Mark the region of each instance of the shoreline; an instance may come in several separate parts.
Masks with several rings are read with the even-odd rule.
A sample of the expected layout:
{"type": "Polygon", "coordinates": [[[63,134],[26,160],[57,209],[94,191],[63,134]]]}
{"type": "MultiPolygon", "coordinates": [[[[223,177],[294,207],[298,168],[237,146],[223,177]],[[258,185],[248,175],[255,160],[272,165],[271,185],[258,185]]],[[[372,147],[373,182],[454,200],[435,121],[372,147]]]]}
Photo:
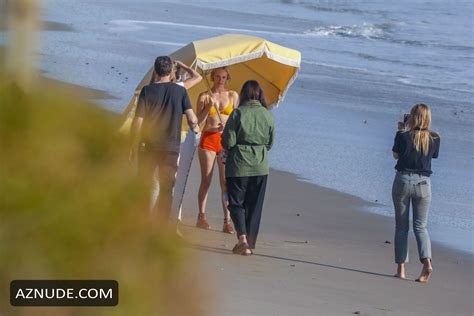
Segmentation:
{"type": "MultiPolygon", "coordinates": [[[[324,22],[299,5],[255,3],[256,15],[244,14],[234,5],[211,6],[208,1],[200,1],[199,6],[182,3],[162,3],[153,10],[134,10],[135,4],[122,0],[119,7],[103,1],[95,2],[89,1],[67,4],[54,0],[46,4],[42,19],[49,22],[50,30],[41,32],[42,44],[39,50],[42,56],[41,65],[51,76],[109,92],[120,100],[100,101],[103,107],[120,113],[128,102],[135,87],[149,68],[151,62],[157,55],[168,54],[193,40],[219,35],[227,28],[241,29],[245,24],[249,31],[263,32],[268,39],[300,50],[303,55],[303,65],[298,80],[293,84],[280,111],[274,113],[281,124],[277,143],[273,151],[274,166],[298,174],[303,174],[322,185],[388,205],[388,209],[379,208],[377,212],[390,214],[391,199],[390,195],[393,164],[390,151],[394,134],[394,124],[402,112],[416,99],[432,105],[437,131],[448,141],[442,144],[444,154],[436,163],[436,178],[440,180],[433,185],[434,192],[429,224],[439,223],[440,228],[451,226],[472,231],[472,176],[461,182],[457,177],[465,170],[473,169],[473,162],[467,150],[472,144],[472,132],[469,126],[473,113],[464,97],[447,88],[439,93],[411,84],[401,83],[397,78],[401,75],[413,83],[418,81],[378,57],[385,56],[384,42],[374,39],[368,47],[364,38],[342,37],[338,33],[318,38],[304,32],[318,26],[326,27],[344,23],[346,13],[339,19],[334,19],[335,12],[320,12],[324,22]],[[281,21],[278,9],[285,7],[294,15],[294,21],[281,21]],[[136,27],[119,27],[118,21],[143,21],[136,27]],[[277,36],[283,29],[290,34],[305,35],[300,38],[277,36]],[[332,41],[344,47],[342,56],[332,49],[332,41]],[[205,16],[214,13],[220,25],[216,27],[205,16]],[[163,22],[163,32],[155,33],[156,20],[163,22]],[[266,27],[252,25],[255,18],[262,18],[266,27]],[[295,132],[288,132],[289,122],[295,123],[295,132]],[[319,160],[311,166],[305,165],[317,156],[319,160]],[[310,144],[312,139],[319,139],[315,145],[310,144]],[[358,166],[362,172],[355,171],[353,166],[358,166]],[[362,45],[347,45],[353,41],[362,45]]],[[[361,24],[368,16],[353,12],[348,14],[361,24]]],[[[403,29],[392,30],[399,35],[407,35],[403,29]]],[[[424,34],[418,33],[417,38],[424,41],[424,34]]],[[[400,55],[401,62],[407,56],[400,55]]],[[[445,240],[442,233],[438,239],[445,240]]],[[[410,72],[418,67],[409,67],[410,72]]]]}
{"type": "MultiPolygon", "coordinates": [[[[395,230],[394,221],[394,217],[392,216],[377,213],[367,210],[368,208],[373,207],[381,206],[382,204],[371,202],[355,195],[330,188],[311,182],[306,178],[288,171],[270,168],[270,174],[277,174],[278,176],[289,177],[301,185],[315,188],[331,194],[339,195],[356,203],[348,207],[353,210],[360,213],[360,215],[365,215],[373,216],[375,220],[383,223],[384,227],[388,227],[389,229],[388,233],[393,235],[395,230]]],[[[452,252],[456,256],[465,256],[474,258],[474,253],[451,246],[446,244],[441,241],[431,239],[432,248],[438,248],[444,251],[452,252]]],[[[414,243],[414,234],[411,225],[410,225],[409,238],[414,243]]],[[[189,197],[189,189],[187,186],[184,200],[186,201],[189,197]]],[[[218,180],[214,174],[212,183],[216,185],[218,180]]],[[[197,157],[194,157],[193,162],[193,169],[197,163],[197,157]]],[[[431,238],[430,228],[428,226],[429,232],[431,238]]],[[[183,215],[184,217],[188,217],[190,215],[183,215]]],[[[190,208],[189,201],[187,207],[190,208]]],[[[190,184],[193,180],[189,180],[190,184]]],[[[390,242],[393,246],[393,241],[390,242]]],[[[299,213],[296,211],[295,215],[299,213]]],[[[411,224],[412,219],[410,219],[410,223],[411,224]]],[[[217,201],[213,201],[214,204],[217,201]]],[[[183,208],[185,203],[183,202],[183,208]]],[[[467,230],[466,233],[470,233],[467,230]]],[[[393,240],[393,236],[389,236],[391,237],[393,240]]]]}
{"type": "MultiPolygon", "coordinates": [[[[428,227],[432,243],[436,245],[459,253],[468,256],[474,256],[474,245],[462,247],[453,242],[460,236],[467,237],[472,236],[472,232],[453,227],[443,227],[439,224],[435,224],[429,223],[428,227]],[[435,237],[434,240],[432,235],[448,237],[449,241],[444,242],[435,237]],[[455,236],[451,236],[454,232],[455,236]]],[[[359,203],[358,211],[376,216],[380,216],[390,222],[394,222],[394,217],[388,214],[384,214],[370,210],[370,208],[382,207],[389,210],[392,206],[370,201],[358,196],[332,188],[326,187],[314,182],[310,179],[298,174],[288,171],[279,169],[271,168],[272,171],[294,177],[299,183],[318,187],[344,195],[349,196],[359,203]]],[[[97,106],[117,116],[117,118],[121,117],[122,113],[107,109],[103,105],[98,103],[98,101],[113,100],[117,100],[118,98],[106,91],[96,89],[89,87],[81,86],[76,84],[47,77],[47,74],[42,73],[42,78],[45,79],[46,84],[54,84],[64,88],[71,92],[81,95],[97,106]]],[[[197,158],[197,156],[193,160],[193,166],[197,158]]],[[[409,234],[413,235],[412,227],[409,234]]],[[[392,227],[394,231],[394,223],[392,227]]]]}
{"type": "Polygon", "coordinates": [[[261,226],[261,230],[254,255],[248,258],[234,255],[230,252],[237,238],[220,232],[223,215],[219,203],[218,178],[214,175],[208,200],[207,216],[212,228],[208,231],[194,227],[197,214],[197,188],[199,181],[197,158],[193,163],[183,206],[183,219],[180,229],[209,277],[202,276],[202,282],[209,282],[213,293],[220,299],[209,303],[211,314],[263,314],[340,315],[358,312],[363,315],[429,314],[434,315],[470,315],[472,311],[473,278],[472,271],[474,256],[433,243],[433,256],[434,274],[428,284],[421,284],[413,281],[421,271],[421,265],[418,260],[414,233],[409,234],[410,261],[407,265],[407,281],[393,278],[396,268],[393,256],[393,221],[385,216],[367,212],[361,209],[367,203],[362,199],[333,190],[300,181],[296,175],[272,169],[269,178],[261,226]]]}
{"type": "MultiPolygon", "coordinates": [[[[474,246],[473,241],[468,245],[459,245],[456,241],[460,239],[465,239],[474,238],[473,232],[468,230],[456,227],[446,227],[439,223],[428,223],[428,232],[429,232],[432,244],[436,244],[441,247],[467,255],[474,256],[474,246]],[[445,239],[440,238],[441,236],[445,239]]],[[[277,172],[287,173],[296,177],[296,180],[305,183],[319,187],[321,187],[362,200],[362,201],[367,204],[359,208],[359,211],[364,212],[385,218],[392,222],[394,221],[394,215],[383,212],[374,211],[370,210],[379,207],[386,209],[390,209],[393,213],[393,205],[387,205],[377,202],[372,202],[353,194],[324,186],[320,184],[312,182],[312,181],[299,175],[286,170],[276,169],[271,169],[277,172]]],[[[410,234],[413,234],[412,227],[410,227],[410,234]]],[[[413,212],[411,208],[409,212],[413,212]]]]}
{"type": "MultiPolygon", "coordinates": [[[[428,230],[431,239],[431,243],[439,246],[465,255],[474,256],[473,232],[468,230],[456,227],[448,227],[444,226],[440,223],[428,223],[428,230]],[[471,240],[471,244],[461,245],[455,241],[461,240],[471,240]]],[[[393,213],[393,206],[369,201],[361,197],[349,193],[326,187],[308,180],[285,170],[273,169],[278,172],[284,172],[296,176],[297,180],[307,184],[323,187],[340,193],[349,195],[360,199],[367,204],[358,210],[371,214],[385,218],[392,222],[393,222],[393,230],[395,229],[394,222],[394,215],[392,214],[383,213],[370,210],[373,208],[381,207],[385,209],[390,209],[393,213]]],[[[410,234],[414,234],[411,226],[410,228],[410,234]]],[[[410,212],[414,211],[411,208],[410,212]]]]}
{"type": "Polygon", "coordinates": [[[214,175],[208,199],[207,216],[212,227],[210,231],[194,228],[197,212],[197,193],[200,179],[198,158],[194,156],[183,205],[183,218],[180,227],[185,236],[185,242],[201,272],[192,279],[207,287],[209,300],[205,302],[209,315],[273,314],[328,315],[343,315],[347,314],[374,315],[424,314],[435,315],[471,315],[473,311],[472,305],[474,256],[433,242],[433,276],[427,285],[412,281],[420,274],[421,266],[417,259],[417,252],[413,232],[409,233],[410,261],[407,265],[407,281],[393,278],[396,267],[393,258],[393,218],[363,210],[375,204],[353,195],[316,185],[293,173],[271,169],[269,177],[260,233],[255,254],[250,257],[237,256],[230,253],[237,237],[220,232],[223,216],[220,204],[220,196],[217,170],[214,175]]]}
{"type": "MultiPolygon", "coordinates": [[[[473,177],[459,177],[474,166],[471,155],[474,112],[468,91],[470,74],[467,70],[469,50],[466,24],[469,20],[465,12],[471,5],[453,7],[442,3],[362,3],[319,4],[289,1],[274,2],[254,1],[251,12],[242,12],[242,1],[223,2],[199,1],[195,3],[158,1],[153,7],[146,1],[92,1],[70,2],[52,0],[42,2],[36,61],[38,77],[48,85],[60,86],[73,97],[84,98],[116,119],[118,132],[120,118],[136,87],[156,56],[167,55],[191,41],[233,32],[256,35],[300,51],[303,57],[301,70],[279,110],[273,111],[277,130],[276,143],[270,155],[270,172],[259,235],[254,255],[247,257],[231,254],[237,236],[222,233],[223,217],[218,172],[214,170],[206,211],[211,230],[197,229],[195,225],[198,212],[197,199],[200,177],[199,163],[196,150],[183,201],[182,220],[179,224],[187,263],[196,268],[184,271],[182,277],[203,291],[184,286],[174,304],[194,304],[208,315],[474,315],[474,229],[472,225],[473,177]],[[396,122],[409,105],[419,101],[429,104],[433,111],[435,128],[446,141],[442,145],[443,154],[436,167],[436,178],[428,225],[432,246],[434,272],[428,284],[414,282],[422,269],[410,218],[407,280],[395,279],[394,244],[395,221],[391,201],[392,168],[391,148],[396,122]]],[[[149,282],[161,282],[146,270],[150,277],[137,280],[141,288],[149,282]]],[[[133,253],[119,252],[118,263],[134,259],[133,253]]],[[[7,34],[3,31],[0,40],[0,58],[7,34]]],[[[150,292],[149,300],[159,299],[160,293],[150,292]]],[[[151,256],[147,263],[157,262],[151,256]]]]}
{"type": "MultiPolygon", "coordinates": [[[[453,244],[453,240],[460,235],[465,235],[466,238],[473,237],[472,232],[462,229],[454,227],[441,227],[441,224],[437,223],[429,223],[428,230],[431,239],[431,243],[441,248],[458,253],[459,255],[474,256],[474,245],[464,247],[458,246],[453,244]],[[441,235],[448,237],[449,241],[443,241],[436,238],[432,239],[432,234],[437,236],[441,235]],[[455,233],[456,237],[448,236],[455,233]]],[[[275,172],[286,174],[291,177],[295,177],[297,182],[326,189],[334,192],[352,197],[361,200],[361,203],[365,203],[365,204],[355,209],[361,212],[371,214],[376,216],[380,216],[383,220],[387,220],[392,224],[393,234],[395,230],[394,221],[394,215],[379,213],[375,211],[371,211],[370,208],[382,207],[393,211],[393,206],[369,201],[361,197],[342,191],[333,188],[327,187],[317,183],[312,182],[311,180],[289,171],[272,168],[270,169],[275,172]]],[[[413,235],[413,231],[411,226],[409,234],[413,235]]],[[[410,224],[412,219],[410,217],[410,224]]]]}

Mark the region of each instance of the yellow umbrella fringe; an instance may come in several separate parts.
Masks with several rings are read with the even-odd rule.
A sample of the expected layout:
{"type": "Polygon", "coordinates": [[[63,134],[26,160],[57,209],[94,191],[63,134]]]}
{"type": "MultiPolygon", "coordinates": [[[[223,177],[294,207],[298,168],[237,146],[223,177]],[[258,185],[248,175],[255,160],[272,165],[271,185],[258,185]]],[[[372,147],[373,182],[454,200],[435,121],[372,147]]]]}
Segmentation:
{"type": "Polygon", "coordinates": [[[300,68],[297,68],[297,69],[295,73],[290,79],[286,87],[281,94],[276,102],[270,105],[269,108],[274,107],[278,107],[281,102],[283,102],[285,96],[288,90],[292,84],[293,84],[297,77],[300,68]]]}
{"type": "Polygon", "coordinates": [[[289,66],[299,68],[300,66],[300,60],[296,61],[273,53],[266,48],[261,51],[248,54],[219,61],[218,62],[206,63],[199,60],[197,61],[197,65],[200,69],[205,70],[215,69],[216,68],[228,66],[239,63],[251,60],[260,58],[264,54],[270,59],[289,66]]]}

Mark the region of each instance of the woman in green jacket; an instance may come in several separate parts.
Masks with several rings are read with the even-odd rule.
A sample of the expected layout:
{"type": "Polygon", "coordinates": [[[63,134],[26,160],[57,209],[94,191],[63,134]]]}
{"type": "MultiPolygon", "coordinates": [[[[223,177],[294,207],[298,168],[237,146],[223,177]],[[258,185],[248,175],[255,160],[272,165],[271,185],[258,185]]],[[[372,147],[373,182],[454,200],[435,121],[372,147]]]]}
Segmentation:
{"type": "Polygon", "coordinates": [[[249,80],[243,86],[239,98],[239,107],[233,111],[227,122],[222,135],[222,145],[228,153],[225,170],[229,199],[229,210],[237,232],[238,242],[233,249],[233,253],[245,255],[251,255],[255,245],[259,229],[267,181],[267,177],[269,173],[268,152],[273,144],[274,136],[274,123],[273,118],[266,104],[263,91],[257,81],[249,80]]]}

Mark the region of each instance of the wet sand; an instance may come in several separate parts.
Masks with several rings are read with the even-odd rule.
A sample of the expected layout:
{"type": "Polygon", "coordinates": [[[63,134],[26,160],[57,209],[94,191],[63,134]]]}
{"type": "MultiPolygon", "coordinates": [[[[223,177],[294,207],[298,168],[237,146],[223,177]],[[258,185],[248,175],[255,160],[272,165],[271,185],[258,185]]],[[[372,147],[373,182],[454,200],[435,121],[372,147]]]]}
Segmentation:
{"type": "Polygon", "coordinates": [[[221,233],[223,216],[219,206],[219,193],[215,174],[207,208],[208,219],[212,227],[211,231],[194,228],[197,211],[197,192],[199,177],[197,156],[192,168],[184,206],[182,230],[196,255],[200,258],[206,272],[198,277],[201,284],[210,284],[213,294],[207,303],[213,315],[348,315],[355,314],[370,315],[473,315],[473,256],[433,244],[433,262],[434,272],[428,284],[414,282],[421,270],[413,235],[410,231],[410,262],[407,266],[407,281],[393,278],[396,266],[393,262],[393,219],[360,211],[363,206],[374,206],[353,196],[303,182],[288,173],[272,170],[269,179],[260,235],[254,255],[250,257],[232,255],[231,250],[236,241],[236,237],[221,233]]]}
{"type": "MultiPolygon", "coordinates": [[[[362,208],[374,205],[356,197],[300,181],[293,174],[272,170],[269,181],[260,235],[255,253],[252,257],[237,256],[230,253],[237,237],[221,233],[223,215],[220,206],[217,175],[215,174],[208,204],[208,218],[213,228],[212,232],[194,228],[197,212],[197,191],[199,183],[198,161],[195,159],[189,180],[188,191],[185,197],[182,230],[198,263],[204,270],[196,279],[204,286],[209,286],[211,293],[210,300],[205,302],[211,315],[470,315],[474,313],[473,300],[473,255],[455,251],[433,242],[433,261],[434,273],[429,284],[424,285],[412,281],[419,276],[420,268],[413,233],[410,232],[410,262],[407,267],[408,280],[404,281],[393,278],[396,266],[393,262],[393,218],[363,212],[362,208]]],[[[172,43],[174,31],[157,38],[162,42],[145,44],[139,41],[146,37],[131,40],[109,26],[110,21],[120,19],[156,19],[156,11],[125,13],[118,9],[120,14],[114,14],[109,7],[106,17],[101,15],[106,11],[93,10],[87,15],[78,15],[85,21],[70,23],[67,14],[56,22],[47,23],[47,29],[67,36],[62,42],[49,34],[55,45],[47,47],[43,69],[48,69],[53,77],[63,79],[70,75],[77,82],[99,89],[82,91],[77,87],[71,87],[87,98],[98,99],[111,97],[102,93],[106,90],[120,99],[110,109],[122,110],[135,86],[149,67],[150,60],[155,56],[170,52],[191,40],[200,38],[193,29],[180,33],[172,43]],[[102,34],[97,40],[89,35],[96,33],[102,34]],[[130,80],[121,79],[128,75],[130,80]]],[[[198,25],[208,19],[209,9],[172,4],[160,4],[160,11],[167,12],[163,19],[175,22],[175,16],[185,16],[198,25]]],[[[242,22],[226,11],[219,12],[218,18],[224,21],[223,25],[234,26],[252,22],[253,17],[243,13],[239,16],[242,22]]],[[[327,90],[339,100],[342,90],[327,90]]],[[[58,2],[62,6],[82,6],[81,2],[65,4],[58,2]]],[[[125,8],[132,8],[136,4],[128,3],[125,8]]],[[[348,86],[344,80],[340,85],[348,86]]]]}
{"type": "MultiPolygon", "coordinates": [[[[85,99],[96,102],[103,100],[117,100],[117,98],[106,91],[76,84],[64,81],[54,79],[49,77],[50,74],[48,72],[39,70],[39,75],[38,82],[40,82],[43,89],[47,89],[53,87],[58,88],[69,94],[85,99]]],[[[5,51],[5,46],[0,44],[0,60],[4,59],[5,51]]]]}
{"type": "MultiPolygon", "coordinates": [[[[210,299],[205,302],[210,315],[419,315],[472,315],[474,311],[472,300],[473,294],[474,257],[469,254],[453,250],[433,242],[433,275],[428,285],[414,282],[421,270],[421,265],[418,261],[414,235],[410,232],[410,262],[407,266],[407,280],[400,280],[393,277],[396,267],[393,261],[393,218],[365,212],[363,208],[378,205],[347,194],[308,183],[290,173],[272,170],[269,178],[260,234],[254,256],[248,257],[233,255],[231,251],[237,237],[221,233],[223,216],[220,206],[220,197],[216,169],[208,201],[207,216],[213,230],[207,231],[194,227],[197,214],[197,192],[199,184],[199,167],[197,156],[193,162],[183,206],[183,221],[180,226],[188,246],[195,255],[196,264],[204,269],[201,274],[193,277],[200,285],[209,289],[210,299]]],[[[68,90],[89,99],[99,100],[114,98],[106,92],[65,83],[60,83],[68,90]]],[[[59,84],[54,80],[50,80],[49,84],[59,84]]]]}
{"type": "MultiPolygon", "coordinates": [[[[434,273],[428,285],[414,282],[421,270],[421,265],[418,261],[414,235],[410,232],[410,262],[407,267],[407,280],[400,280],[393,277],[396,267],[393,261],[393,219],[363,211],[363,207],[372,207],[378,205],[347,194],[308,183],[292,174],[272,169],[269,178],[260,234],[254,255],[250,257],[232,255],[231,250],[236,241],[236,237],[221,232],[223,218],[216,169],[208,201],[207,216],[212,227],[211,231],[194,228],[197,212],[197,192],[199,184],[199,166],[197,155],[193,162],[183,206],[183,220],[179,227],[185,236],[185,242],[202,272],[191,277],[210,294],[204,303],[210,315],[472,315],[474,311],[472,300],[473,294],[474,256],[433,243],[433,261],[434,273]]],[[[81,92],[89,99],[98,99],[111,97],[102,91],[77,86],[64,83],[65,88],[81,92]]]]}

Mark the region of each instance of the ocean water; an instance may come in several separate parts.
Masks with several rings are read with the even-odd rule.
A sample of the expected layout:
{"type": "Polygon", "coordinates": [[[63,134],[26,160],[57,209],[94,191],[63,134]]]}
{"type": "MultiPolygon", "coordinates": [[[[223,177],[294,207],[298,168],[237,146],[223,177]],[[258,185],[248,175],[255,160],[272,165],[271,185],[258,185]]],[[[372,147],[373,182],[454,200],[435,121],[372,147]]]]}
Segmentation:
{"type": "Polygon", "coordinates": [[[102,101],[103,106],[118,112],[123,110],[134,88],[157,55],[170,53],[191,41],[228,33],[241,33],[263,37],[280,44],[300,50],[302,54],[301,72],[282,105],[273,111],[277,124],[277,140],[270,156],[272,167],[300,175],[307,181],[352,194],[378,204],[367,211],[392,216],[391,193],[395,162],[390,155],[397,122],[415,103],[423,102],[432,106],[433,128],[441,134],[440,158],[433,162],[433,195],[430,222],[433,239],[462,250],[473,252],[474,138],[474,36],[473,31],[474,5],[472,1],[421,0],[379,1],[326,1],[310,0],[264,1],[206,1],[98,0],[75,1],[43,0],[43,18],[48,21],[63,24],[70,30],[41,32],[41,58],[38,63],[48,76],[106,91],[118,98],[102,101]]]}

